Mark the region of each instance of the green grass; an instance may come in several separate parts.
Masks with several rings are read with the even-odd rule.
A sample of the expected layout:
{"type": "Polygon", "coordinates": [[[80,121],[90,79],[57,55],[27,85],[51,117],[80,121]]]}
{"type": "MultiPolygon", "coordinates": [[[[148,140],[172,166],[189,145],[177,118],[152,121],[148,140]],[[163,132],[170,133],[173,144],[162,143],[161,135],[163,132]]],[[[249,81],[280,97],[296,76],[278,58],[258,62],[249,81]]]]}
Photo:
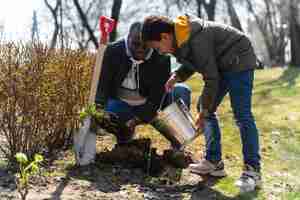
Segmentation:
{"type": "MultiPolygon", "coordinates": [[[[260,70],[256,71],[253,95],[253,111],[260,134],[260,138],[262,161],[262,170],[264,185],[260,191],[241,195],[234,185],[234,181],[238,178],[241,172],[242,164],[241,146],[239,132],[235,124],[230,106],[229,98],[225,97],[224,101],[219,108],[218,112],[222,131],[223,157],[225,161],[226,169],[229,176],[221,180],[213,186],[217,193],[217,199],[278,199],[282,200],[291,199],[299,199],[300,183],[299,177],[300,155],[300,69],[294,68],[272,68],[274,69],[260,70]]],[[[192,98],[192,114],[196,117],[196,103],[203,86],[203,82],[200,75],[195,75],[187,82],[193,91],[192,98]]],[[[143,133],[143,137],[150,137],[154,143],[158,148],[165,148],[166,143],[165,140],[149,127],[139,128],[143,133]]],[[[204,140],[202,135],[187,147],[197,155],[201,155],[204,149],[204,140]]]]}
{"type": "Polygon", "coordinates": [[[7,160],[3,159],[0,159],[0,169],[5,169],[6,168],[8,164],[7,160]]]}
{"type": "Polygon", "coordinates": [[[290,192],[292,193],[288,193],[284,198],[286,198],[288,200],[300,200],[300,192],[290,192]]]}
{"type": "MultiPolygon", "coordinates": [[[[225,97],[224,101],[219,108],[218,112],[222,131],[223,157],[225,161],[226,169],[229,176],[216,183],[213,187],[217,192],[217,199],[296,199],[298,194],[296,192],[300,187],[300,181],[298,177],[300,162],[300,69],[294,68],[272,68],[274,69],[260,70],[256,71],[253,95],[253,111],[260,134],[260,138],[262,161],[262,169],[264,186],[259,192],[240,195],[238,190],[234,185],[234,181],[240,176],[242,165],[241,144],[238,130],[233,119],[233,115],[230,106],[229,98],[225,97]]],[[[192,98],[192,114],[196,117],[196,103],[203,86],[203,82],[200,75],[195,75],[187,82],[193,91],[192,98]]],[[[159,149],[163,149],[167,148],[168,142],[148,126],[139,128],[139,132],[143,133],[140,137],[148,137],[152,138],[153,145],[159,149]]],[[[204,149],[204,139],[201,135],[187,149],[193,151],[196,155],[200,156],[204,149]]]]}
{"type": "MultiPolygon", "coordinates": [[[[280,68],[256,71],[253,101],[253,110],[260,133],[260,139],[262,158],[262,169],[264,184],[264,188],[254,195],[256,199],[270,199],[270,195],[277,199],[299,199],[300,184],[299,175],[300,170],[298,166],[300,166],[300,69],[290,67],[285,69],[280,68]]],[[[229,177],[224,179],[216,184],[215,187],[220,193],[235,199],[254,199],[253,194],[246,194],[239,197],[238,192],[234,186],[234,180],[240,175],[242,163],[240,138],[238,130],[235,125],[228,97],[227,96],[218,111],[220,118],[220,124],[222,129],[223,151],[226,167],[229,177]]],[[[194,91],[193,98],[193,104],[195,105],[198,96],[202,86],[202,82],[199,76],[194,76],[188,83],[194,91]]],[[[194,149],[199,143],[203,144],[203,138],[201,138],[190,148],[194,149]]],[[[195,107],[192,111],[195,112],[195,107]]],[[[223,199],[222,197],[217,199],[223,199]]]]}

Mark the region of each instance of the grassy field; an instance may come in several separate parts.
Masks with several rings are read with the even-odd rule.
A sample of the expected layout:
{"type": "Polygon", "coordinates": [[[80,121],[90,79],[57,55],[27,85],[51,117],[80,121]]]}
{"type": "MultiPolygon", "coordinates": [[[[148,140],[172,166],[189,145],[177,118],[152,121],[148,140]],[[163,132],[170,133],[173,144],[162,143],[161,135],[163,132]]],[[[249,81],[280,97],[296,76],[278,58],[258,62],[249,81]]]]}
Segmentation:
{"type": "MultiPolygon", "coordinates": [[[[234,186],[234,181],[240,176],[242,165],[241,149],[239,133],[234,121],[228,96],[218,110],[220,120],[220,124],[222,131],[223,157],[229,176],[223,179],[213,186],[218,192],[216,196],[220,196],[216,199],[250,199],[254,198],[261,199],[300,199],[300,181],[299,177],[300,169],[300,75],[300,69],[292,68],[285,69],[279,68],[256,71],[253,101],[253,109],[260,135],[260,139],[262,159],[262,169],[264,185],[263,189],[254,194],[248,194],[244,196],[238,196],[238,191],[234,186]]],[[[197,102],[197,98],[201,90],[202,85],[201,77],[195,76],[188,82],[193,91],[193,105],[197,102]]],[[[203,150],[204,143],[202,135],[194,141],[188,148],[190,150],[200,155],[203,150]]],[[[161,139],[151,133],[150,138],[155,138],[156,145],[161,148],[164,145],[161,139]]],[[[148,130],[143,130],[142,133],[153,132],[148,130]]],[[[195,106],[193,106],[193,113],[195,116],[195,106]]]]}
{"type": "MultiPolygon", "coordinates": [[[[239,133],[234,121],[228,97],[224,101],[218,110],[222,132],[223,158],[228,176],[210,185],[191,184],[184,181],[192,178],[189,173],[185,173],[180,184],[186,187],[191,185],[192,190],[180,192],[176,188],[170,191],[154,189],[141,189],[147,182],[151,181],[144,173],[133,169],[121,169],[115,166],[98,163],[96,173],[91,177],[77,176],[69,176],[70,170],[74,164],[74,158],[71,151],[66,152],[62,158],[54,162],[54,166],[47,169],[44,178],[39,180],[40,184],[35,184],[28,199],[144,199],[148,199],[149,191],[158,197],[152,199],[192,200],[201,199],[208,200],[212,199],[225,200],[242,199],[275,200],[300,200],[300,181],[299,177],[300,167],[300,69],[292,68],[275,68],[256,71],[256,75],[253,100],[253,110],[260,133],[260,139],[262,160],[263,188],[255,192],[244,194],[239,194],[239,190],[234,186],[234,181],[241,175],[242,163],[241,147],[239,133]]],[[[169,148],[169,143],[150,126],[139,126],[137,137],[151,138],[153,146],[157,148],[159,152],[169,148]]],[[[201,77],[197,75],[187,82],[193,90],[192,103],[192,112],[195,117],[195,105],[202,86],[201,77]]],[[[196,157],[200,158],[204,150],[204,138],[200,135],[186,150],[193,152],[196,157]]],[[[110,136],[103,136],[97,142],[99,151],[106,149],[111,149],[116,140],[110,136]]]]}

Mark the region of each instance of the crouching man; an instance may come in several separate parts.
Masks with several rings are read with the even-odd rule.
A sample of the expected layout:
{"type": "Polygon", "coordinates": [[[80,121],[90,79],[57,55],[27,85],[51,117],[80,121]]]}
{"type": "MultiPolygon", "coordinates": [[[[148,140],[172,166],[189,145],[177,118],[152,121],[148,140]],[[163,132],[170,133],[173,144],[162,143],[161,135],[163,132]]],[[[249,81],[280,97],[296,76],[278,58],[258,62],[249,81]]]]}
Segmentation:
{"type": "Polygon", "coordinates": [[[190,105],[190,97],[191,91],[185,84],[177,84],[172,91],[166,93],[164,86],[171,73],[170,60],[170,56],[161,55],[156,51],[150,48],[146,48],[141,39],[142,23],[136,22],[131,25],[127,37],[108,45],[104,55],[102,69],[96,96],[96,104],[102,106],[106,112],[108,112],[115,116],[122,127],[121,131],[112,131],[116,136],[118,144],[127,143],[133,137],[135,128],[138,124],[149,123],[170,141],[173,148],[178,149],[182,146],[168,136],[167,130],[160,126],[160,121],[157,117],[157,112],[160,107],[164,107],[180,97],[189,109],[190,105]]]}

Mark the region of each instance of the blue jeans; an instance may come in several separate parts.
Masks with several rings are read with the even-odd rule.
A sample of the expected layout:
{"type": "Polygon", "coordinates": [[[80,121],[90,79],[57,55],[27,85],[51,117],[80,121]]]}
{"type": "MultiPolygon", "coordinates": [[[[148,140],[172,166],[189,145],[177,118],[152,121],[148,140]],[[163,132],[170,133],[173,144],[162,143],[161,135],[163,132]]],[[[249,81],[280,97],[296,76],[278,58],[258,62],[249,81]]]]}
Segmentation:
{"type": "MultiPolygon", "coordinates": [[[[121,122],[125,123],[136,116],[136,111],[141,107],[139,106],[131,106],[129,105],[125,102],[119,99],[109,99],[107,104],[105,108],[105,111],[111,112],[117,115],[119,118],[121,122]]],[[[179,98],[181,98],[184,102],[187,107],[190,108],[191,100],[191,91],[187,85],[183,84],[176,84],[174,88],[171,92],[167,93],[166,99],[165,100],[163,106],[164,107],[168,105],[173,101],[179,98]]]]}
{"type": "MultiPolygon", "coordinates": [[[[254,70],[246,70],[248,71],[236,72],[230,72],[222,73],[216,100],[216,107],[220,104],[226,94],[229,93],[231,105],[236,123],[239,128],[242,144],[242,148],[244,163],[252,166],[259,169],[260,167],[259,140],[258,131],[256,127],[255,121],[251,109],[251,101],[253,85],[254,75],[254,70]]],[[[218,120],[215,113],[211,113],[206,119],[205,127],[204,132],[206,143],[206,159],[212,161],[218,161],[222,159],[221,146],[221,132],[219,127],[218,120]]]]}

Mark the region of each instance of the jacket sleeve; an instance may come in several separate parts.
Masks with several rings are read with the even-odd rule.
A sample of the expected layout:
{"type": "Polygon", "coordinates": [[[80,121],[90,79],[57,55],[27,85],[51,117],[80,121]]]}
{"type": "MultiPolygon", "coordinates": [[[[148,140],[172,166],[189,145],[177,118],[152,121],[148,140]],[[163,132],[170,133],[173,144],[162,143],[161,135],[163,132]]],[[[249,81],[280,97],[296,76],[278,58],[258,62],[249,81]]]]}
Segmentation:
{"type": "Polygon", "coordinates": [[[220,76],[216,60],[214,49],[215,48],[213,43],[211,34],[207,33],[207,37],[200,35],[195,37],[191,43],[192,52],[194,60],[196,66],[194,66],[202,74],[204,82],[204,87],[202,92],[201,101],[198,102],[198,111],[213,112],[215,111],[216,100],[216,96],[219,88],[219,82],[220,76]],[[202,110],[199,109],[202,108],[202,110]]]}
{"type": "Polygon", "coordinates": [[[215,61],[214,56],[212,56],[204,69],[203,77],[204,83],[204,87],[202,93],[201,101],[198,100],[198,105],[202,105],[201,106],[197,106],[198,111],[204,111],[204,110],[210,113],[214,112],[216,108],[215,109],[216,101],[216,97],[219,87],[219,75],[215,61]],[[199,109],[202,108],[201,110],[199,109]]]}
{"type": "Polygon", "coordinates": [[[158,56],[159,58],[158,62],[155,62],[156,67],[154,68],[159,69],[159,72],[157,72],[153,73],[153,84],[149,90],[149,95],[145,104],[139,107],[136,112],[137,117],[144,122],[148,123],[153,120],[153,119],[156,115],[160,105],[162,98],[165,93],[165,88],[164,86],[170,75],[170,58],[167,56],[158,56]]]}
{"type": "Polygon", "coordinates": [[[102,67],[98,84],[97,89],[95,103],[104,106],[107,102],[109,95],[109,88],[112,83],[113,79],[114,72],[113,67],[112,60],[113,62],[113,47],[109,45],[106,49],[104,53],[104,55],[102,63],[102,67]]]}
{"type": "Polygon", "coordinates": [[[175,72],[178,78],[179,78],[179,82],[183,82],[190,78],[195,72],[194,68],[191,63],[190,63],[186,61],[183,61],[181,62],[182,64],[175,72]]]}

